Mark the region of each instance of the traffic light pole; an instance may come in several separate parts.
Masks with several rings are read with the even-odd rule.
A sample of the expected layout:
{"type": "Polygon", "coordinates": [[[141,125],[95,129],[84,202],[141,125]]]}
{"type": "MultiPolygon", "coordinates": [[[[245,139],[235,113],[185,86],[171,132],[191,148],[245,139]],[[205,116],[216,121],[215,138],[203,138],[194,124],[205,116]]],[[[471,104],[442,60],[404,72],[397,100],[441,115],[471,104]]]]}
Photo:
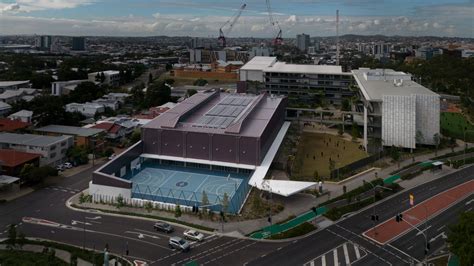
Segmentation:
{"type": "Polygon", "coordinates": [[[376,199],[376,189],[379,188],[380,188],[392,191],[392,189],[384,187],[384,186],[377,185],[375,186],[370,182],[366,182],[364,179],[363,182],[364,184],[368,184],[372,186],[374,193],[373,213],[372,218],[373,222],[373,226],[374,234],[376,235],[378,234],[376,230],[376,223],[378,219],[378,217],[375,213],[376,199]]]}
{"type": "MultiPolygon", "coordinates": [[[[425,224],[425,230],[421,230],[417,227],[410,223],[406,220],[405,219],[401,219],[401,221],[404,221],[414,229],[416,229],[419,233],[423,235],[425,241],[424,252],[424,256],[423,263],[426,264],[426,259],[429,248],[429,245],[427,236],[426,231],[427,233],[427,221],[424,222],[425,224]]],[[[415,217],[409,215],[405,215],[411,219],[418,220],[416,221],[422,222],[423,222],[423,221],[415,217]]]]}

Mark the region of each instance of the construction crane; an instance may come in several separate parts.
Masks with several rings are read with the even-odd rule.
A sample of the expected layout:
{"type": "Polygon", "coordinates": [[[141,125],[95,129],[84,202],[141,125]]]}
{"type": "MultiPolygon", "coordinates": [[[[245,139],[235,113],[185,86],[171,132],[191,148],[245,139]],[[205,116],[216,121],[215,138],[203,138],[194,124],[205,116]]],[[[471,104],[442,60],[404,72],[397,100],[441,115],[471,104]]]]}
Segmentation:
{"type": "Polygon", "coordinates": [[[266,0],[267,11],[268,13],[270,23],[273,27],[273,28],[277,30],[277,32],[276,36],[273,40],[273,45],[281,45],[283,41],[282,35],[282,31],[280,26],[279,25],[278,21],[276,21],[274,20],[270,2],[270,0],[266,0]]]}
{"type": "Polygon", "coordinates": [[[222,47],[226,47],[226,35],[228,36],[230,33],[236,22],[237,22],[241,15],[243,11],[246,7],[246,4],[242,4],[242,5],[236,13],[219,29],[219,35],[218,40],[220,44],[222,47]],[[226,34],[224,34],[223,28],[227,26],[229,26],[229,27],[226,32],[226,34]]]}

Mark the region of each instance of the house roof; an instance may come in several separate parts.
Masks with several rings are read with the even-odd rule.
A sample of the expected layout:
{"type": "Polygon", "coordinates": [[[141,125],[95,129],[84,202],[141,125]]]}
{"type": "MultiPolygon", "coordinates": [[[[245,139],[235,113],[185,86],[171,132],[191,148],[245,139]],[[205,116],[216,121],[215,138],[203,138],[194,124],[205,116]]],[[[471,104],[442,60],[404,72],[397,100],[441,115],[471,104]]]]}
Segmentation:
{"type": "Polygon", "coordinates": [[[25,145],[42,147],[52,145],[65,140],[72,138],[71,136],[47,136],[28,134],[3,133],[0,133],[0,143],[4,143],[21,145],[25,145]]]}
{"type": "Polygon", "coordinates": [[[33,115],[33,111],[26,110],[22,110],[20,111],[19,111],[15,113],[10,115],[10,117],[31,117],[33,115]]]}
{"type": "Polygon", "coordinates": [[[85,128],[72,126],[54,125],[49,125],[44,127],[36,129],[36,131],[42,132],[57,133],[61,134],[78,136],[85,137],[90,137],[96,135],[105,131],[104,129],[92,128],[85,128]]]}
{"type": "Polygon", "coordinates": [[[0,175],[0,185],[6,185],[11,184],[19,180],[20,180],[20,178],[4,175],[0,175]]]}
{"type": "Polygon", "coordinates": [[[2,166],[13,167],[29,162],[40,157],[40,155],[38,154],[24,152],[20,151],[5,149],[0,149],[0,159],[2,166]]]}
{"type": "Polygon", "coordinates": [[[4,102],[0,101],[0,110],[11,109],[12,107],[12,106],[4,102]]]}
{"type": "Polygon", "coordinates": [[[18,85],[20,85],[31,82],[29,80],[25,80],[23,81],[0,81],[0,87],[8,87],[18,85]]]}
{"type": "Polygon", "coordinates": [[[92,128],[101,129],[102,129],[108,132],[108,133],[112,133],[114,134],[118,132],[122,126],[118,124],[114,123],[106,122],[102,123],[100,123],[93,126],[92,128]]]}
{"type": "Polygon", "coordinates": [[[0,132],[12,132],[21,129],[27,128],[30,124],[19,120],[13,120],[6,118],[0,118],[0,132]]]}

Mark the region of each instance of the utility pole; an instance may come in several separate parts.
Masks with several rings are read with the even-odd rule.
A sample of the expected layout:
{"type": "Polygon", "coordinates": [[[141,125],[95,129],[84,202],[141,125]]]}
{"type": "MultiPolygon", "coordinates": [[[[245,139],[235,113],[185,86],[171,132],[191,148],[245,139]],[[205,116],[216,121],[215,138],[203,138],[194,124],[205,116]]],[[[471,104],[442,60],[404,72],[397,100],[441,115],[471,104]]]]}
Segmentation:
{"type": "Polygon", "coordinates": [[[363,181],[364,185],[367,184],[371,185],[373,189],[374,192],[373,199],[374,197],[373,212],[371,219],[373,222],[373,226],[374,234],[376,235],[378,234],[376,230],[376,222],[379,221],[379,218],[375,211],[376,195],[376,190],[377,188],[381,188],[387,190],[392,191],[392,189],[384,187],[384,186],[377,185],[375,186],[371,183],[373,182],[368,182],[364,180],[363,181]]]}

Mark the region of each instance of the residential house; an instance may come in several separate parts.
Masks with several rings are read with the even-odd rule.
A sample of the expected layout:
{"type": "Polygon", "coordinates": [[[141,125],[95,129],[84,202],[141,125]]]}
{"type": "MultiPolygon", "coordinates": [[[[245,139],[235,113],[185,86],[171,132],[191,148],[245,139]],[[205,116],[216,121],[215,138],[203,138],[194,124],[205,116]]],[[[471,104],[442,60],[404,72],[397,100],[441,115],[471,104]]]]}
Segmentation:
{"type": "Polygon", "coordinates": [[[0,149],[1,172],[1,174],[6,175],[15,176],[19,176],[24,165],[26,164],[30,164],[34,166],[40,166],[40,159],[41,155],[39,154],[25,152],[9,149],[0,149]]]}
{"type": "Polygon", "coordinates": [[[10,104],[14,103],[20,100],[24,100],[28,102],[29,102],[35,97],[40,94],[39,93],[37,89],[27,88],[21,88],[17,90],[7,90],[0,94],[0,101],[10,104]]]}
{"type": "Polygon", "coordinates": [[[85,128],[72,126],[54,125],[49,125],[47,126],[35,129],[38,132],[50,136],[55,136],[68,135],[74,137],[74,145],[79,146],[92,147],[92,145],[96,145],[98,140],[105,135],[105,129],[89,128],[85,128]]]}
{"type": "Polygon", "coordinates": [[[106,110],[103,104],[93,103],[88,102],[86,103],[71,103],[66,105],[65,107],[67,112],[79,112],[83,114],[84,116],[89,117],[93,117],[98,113],[102,113],[106,110]]]}
{"type": "Polygon", "coordinates": [[[24,122],[20,120],[12,120],[8,118],[0,118],[0,132],[14,132],[26,129],[32,124],[25,122],[24,122]]]}
{"type": "Polygon", "coordinates": [[[5,149],[11,149],[24,152],[39,154],[41,154],[40,163],[41,166],[47,165],[54,166],[58,165],[66,161],[66,152],[73,144],[73,137],[69,136],[45,136],[28,134],[0,133],[0,148],[5,149]]]}
{"type": "Polygon", "coordinates": [[[99,82],[102,84],[110,85],[111,86],[119,86],[120,78],[120,72],[118,71],[112,70],[108,70],[106,71],[97,72],[89,73],[88,76],[88,80],[94,82],[99,82]],[[100,79],[103,74],[103,80],[100,79]]]}
{"type": "Polygon", "coordinates": [[[32,123],[33,115],[33,111],[26,110],[22,110],[8,116],[9,119],[12,120],[18,120],[27,123],[32,123]]]}
{"type": "Polygon", "coordinates": [[[52,82],[51,87],[51,95],[57,96],[66,95],[67,95],[72,91],[80,84],[84,82],[89,82],[89,80],[71,80],[69,81],[60,81],[52,82]]]}
{"type": "Polygon", "coordinates": [[[0,93],[5,91],[8,90],[17,90],[20,88],[27,88],[31,87],[30,81],[29,80],[25,80],[23,81],[0,81],[0,93]]]}
{"type": "Polygon", "coordinates": [[[4,117],[6,115],[11,112],[12,106],[10,104],[3,102],[0,101],[0,117],[4,117]]]}
{"type": "Polygon", "coordinates": [[[119,124],[111,122],[102,122],[104,123],[99,123],[93,126],[92,127],[92,128],[105,130],[106,134],[107,132],[106,138],[111,140],[118,141],[119,141],[126,136],[128,132],[126,128],[119,124]]]}

